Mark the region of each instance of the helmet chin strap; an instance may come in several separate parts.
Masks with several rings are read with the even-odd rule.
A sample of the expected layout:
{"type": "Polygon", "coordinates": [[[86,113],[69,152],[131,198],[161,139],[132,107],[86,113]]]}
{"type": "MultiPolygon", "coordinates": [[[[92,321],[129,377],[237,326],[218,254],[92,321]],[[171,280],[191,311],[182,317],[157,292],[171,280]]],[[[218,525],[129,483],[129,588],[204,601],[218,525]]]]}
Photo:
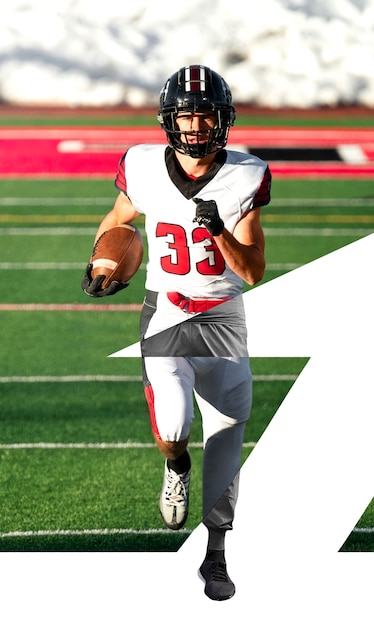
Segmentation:
{"type": "Polygon", "coordinates": [[[187,155],[193,158],[200,158],[216,152],[221,148],[221,146],[217,146],[214,140],[214,132],[210,130],[208,131],[192,131],[180,132],[178,133],[179,137],[174,139],[174,148],[179,152],[187,155]],[[193,137],[197,138],[197,143],[188,140],[189,137],[193,137]],[[199,135],[205,138],[201,141],[199,141],[199,135]],[[183,136],[186,141],[181,141],[183,136]]]}

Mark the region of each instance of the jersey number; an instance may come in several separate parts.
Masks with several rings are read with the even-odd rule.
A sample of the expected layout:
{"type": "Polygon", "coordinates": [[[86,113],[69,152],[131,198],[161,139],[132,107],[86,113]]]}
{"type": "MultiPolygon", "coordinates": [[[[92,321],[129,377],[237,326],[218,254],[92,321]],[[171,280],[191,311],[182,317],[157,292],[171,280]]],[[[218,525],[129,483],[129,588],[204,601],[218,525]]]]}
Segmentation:
{"type": "MultiPolygon", "coordinates": [[[[161,266],[164,271],[172,274],[185,275],[189,273],[191,269],[191,264],[186,232],[182,226],[174,224],[158,223],[156,230],[156,237],[172,237],[168,243],[168,247],[173,253],[167,256],[161,257],[161,266]]],[[[225,262],[223,256],[205,228],[199,227],[192,232],[192,239],[193,243],[200,243],[206,239],[210,238],[210,243],[204,246],[208,256],[196,264],[196,268],[199,273],[203,275],[218,275],[222,274],[225,268],[225,262]]]]}

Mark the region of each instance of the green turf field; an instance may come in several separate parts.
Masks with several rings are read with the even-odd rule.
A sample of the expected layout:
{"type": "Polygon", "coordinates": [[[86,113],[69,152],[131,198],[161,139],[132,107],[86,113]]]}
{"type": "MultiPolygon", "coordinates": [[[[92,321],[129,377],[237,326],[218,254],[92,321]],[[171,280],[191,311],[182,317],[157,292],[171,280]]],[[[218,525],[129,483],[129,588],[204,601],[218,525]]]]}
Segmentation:
{"type": "MultiPolygon", "coordinates": [[[[117,107],[98,112],[93,108],[83,109],[78,108],[64,109],[21,107],[0,107],[0,126],[35,126],[39,127],[64,126],[80,126],[84,125],[97,126],[154,126],[156,122],[157,108],[150,108],[137,112],[133,109],[117,107]]],[[[243,107],[238,106],[235,126],[282,126],[349,127],[373,127],[374,113],[372,109],[365,109],[361,107],[342,109],[338,112],[328,107],[309,112],[293,109],[287,110],[259,109],[255,107],[243,107]]]]}
{"type": "MultiPolygon", "coordinates": [[[[1,413],[0,457],[2,470],[0,476],[0,551],[121,551],[176,550],[200,521],[201,498],[200,470],[202,457],[200,421],[197,414],[191,437],[193,468],[190,516],[185,531],[174,533],[163,529],[158,510],[158,496],[162,479],[163,461],[153,444],[141,380],[140,359],[109,359],[109,354],[138,340],[139,311],[49,310],[28,310],[20,305],[37,304],[95,305],[79,288],[83,270],[89,256],[96,228],[102,216],[111,208],[116,193],[111,180],[0,180],[0,236],[1,304],[19,305],[19,310],[2,310],[0,375],[1,413]]],[[[354,241],[374,231],[374,197],[372,180],[281,180],[273,182],[273,203],[262,212],[267,244],[267,268],[265,282],[354,241]]],[[[243,461],[251,451],[308,359],[288,358],[284,359],[253,359],[254,389],[253,411],[247,427],[243,461]]],[[[364,530],[353,532],[345,545],[344,550],[373,551],[374,503],[357,523],[364,530]]],[[[143,266],[127,289],[110,299],[110,304],[140,304],[143,296],[145,271],[143,266]]]]}

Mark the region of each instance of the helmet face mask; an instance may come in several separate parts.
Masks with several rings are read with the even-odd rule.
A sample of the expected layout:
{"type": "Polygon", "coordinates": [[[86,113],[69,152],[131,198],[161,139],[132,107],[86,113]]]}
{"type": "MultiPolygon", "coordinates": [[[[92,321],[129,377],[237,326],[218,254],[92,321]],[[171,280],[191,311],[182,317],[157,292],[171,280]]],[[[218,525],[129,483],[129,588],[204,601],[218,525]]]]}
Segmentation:
{"type": "Polygon", "coordinates": [[[169,144],[176,151],[194,158],[200,158],[224,148],[227,142],[229,128],[234,124],[235,116],[235,110],[232,104],[231,92],[227,84],[222,77],[205,66],[194,65],[182,68],[168,79],[160,94],[160,108],[157,118],[161,126],[166,133],[169,144]],[[177,115],[184,112],[197,113],[214,113],[216,117],[214,128],[188,132],[179,130],[177,115]]]}

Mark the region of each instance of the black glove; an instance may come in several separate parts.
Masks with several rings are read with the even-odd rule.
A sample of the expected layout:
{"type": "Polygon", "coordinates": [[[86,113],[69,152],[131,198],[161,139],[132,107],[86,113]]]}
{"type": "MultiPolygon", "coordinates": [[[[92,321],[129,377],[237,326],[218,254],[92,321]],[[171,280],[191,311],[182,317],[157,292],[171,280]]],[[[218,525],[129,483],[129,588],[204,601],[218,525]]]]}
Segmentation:
{"type": "Polygon", "coordinates": [[[92,279],[92,265],[90,262],[86,267],[84,275],[81,284],[82,290],[88,295],[92,297],[103,297],[107,296],[112,295],[125,288],[128,287],[129,283],[122,282],[116,281],[112,281],[110,285],[106,289],[101,289],[102,282],[104,281],[105,277],[104,275],[99,275],[94,279],[92,279]]]}
{"type": "Polygon", "coordinates": [[[209,233],[213,236],[221,234],[224,228],[224,221],[220,218],[216,202],[214,200],[206,201],[202,200],[198,198],[192,198],[196,204],[196,215],[193,221],[198,223],[203,226],[205,226],[209,233]]]}

